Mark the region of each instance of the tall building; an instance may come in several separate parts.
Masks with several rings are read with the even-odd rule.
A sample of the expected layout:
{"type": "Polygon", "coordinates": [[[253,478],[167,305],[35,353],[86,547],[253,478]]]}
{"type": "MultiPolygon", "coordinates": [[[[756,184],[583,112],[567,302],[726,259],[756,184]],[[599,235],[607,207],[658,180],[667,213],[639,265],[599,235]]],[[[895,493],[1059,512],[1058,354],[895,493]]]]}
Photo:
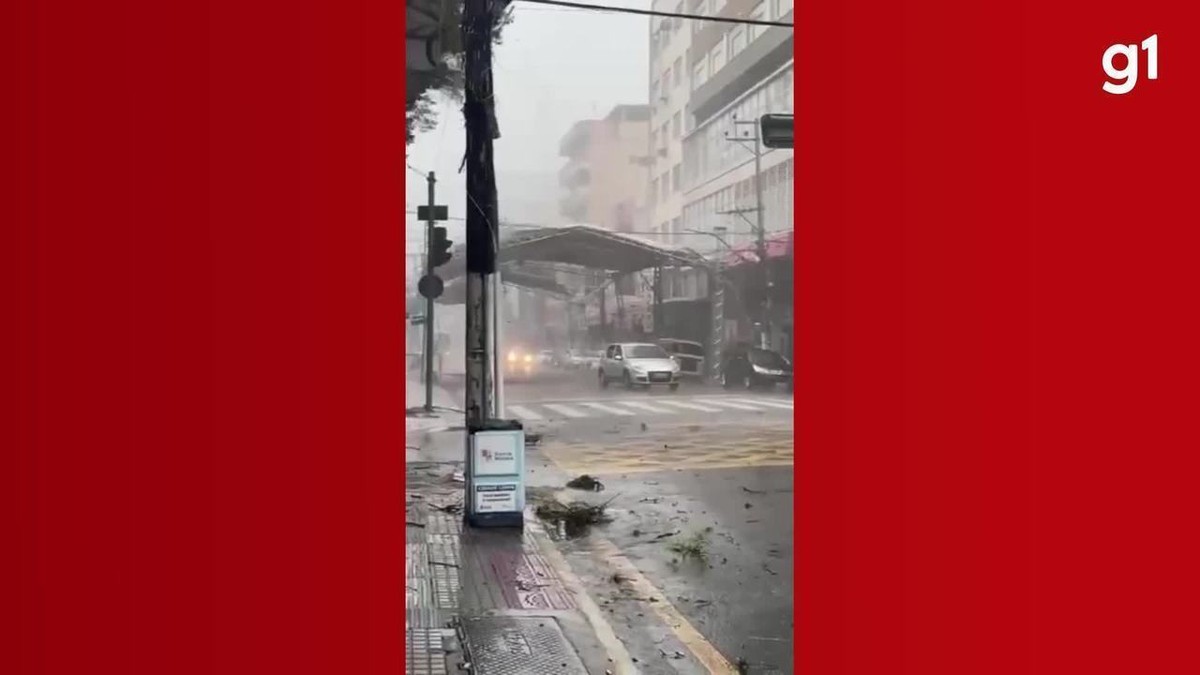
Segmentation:
{"type": "MultiPolygon", "coordinates": [[[[766,113],[793,113],[793,32],[791,28],[693,21],[690,54],[691,88],[688,109],[692,125],[683,138],[683,228],[691,230],[728,233],[721,237],[734,248],[753,242],[757,206],[754,141],[750,140],[758,133],[757,120],[766,113]]],[[[759,147],[759,158],[764,228],[768,237],[793,228],[793,152],[759,147]]],[[[694,5],[708,15],[792,22],[792,0],[701,0],[694,5]]],[[[709,246],[724,246],[712,237],[709,246]]]]}
{"type": "MultiPolygon", "coordinates": [[[[755,160],[756,121],[764,114],[793,112],[793,32],[791,28],[653,17],[650,22],[650,82],[652,173],[648,191],[653,223],[665,243],[684,245],[714,257],[725,257],[730,250],[755,245],[759,203],[756,182],[762,181],[762,225],[768,240],[793,229],[793,151],[758,148],[758,172],[755,160]]],[[[654,0],[655,10],[734,18],[792,22],[794,0],[654,0]]],[[[707,272],[694,270],[671,270],[663,279],[665,298],[675,301],[695,301],[708,296],[707,272]]],[[[730,336],[746,337],[751,317],[743,316],[741,321],[731,321],[730,336]]],[[[776,311],[790,332],[790,307],[776,307],[776,311]]]]}
{"type": "Polygon", "coordinates": [[[563,195],[560,201],[560,213],[569,222],[595,225],[616,231],[634,231],[645,227],[646,150],[648,141],[649,107],[645,105],[617,105],[604,119],[580,121],[571,128],[560,142],[560,155],[567,160],[559,172],[559,182],[563,195]]]}
{"type": "MultiPolygon", "coordinates": [[[[691,91],[690,72],[688,64],[693,22],[671,17],[652,17],[650,21],[650,69],[649,78],[650,130],[649,139],[650,173],[647,191],[651,230],[660,234],[660,240],[666,244],[676,238],[681,231],[683,204],[683,168],[682,137],[689,128],[687,109],[691,91]]],[[[688,11],[687,0],[653,0],[653,10],[680,13],[688,11]]]]}

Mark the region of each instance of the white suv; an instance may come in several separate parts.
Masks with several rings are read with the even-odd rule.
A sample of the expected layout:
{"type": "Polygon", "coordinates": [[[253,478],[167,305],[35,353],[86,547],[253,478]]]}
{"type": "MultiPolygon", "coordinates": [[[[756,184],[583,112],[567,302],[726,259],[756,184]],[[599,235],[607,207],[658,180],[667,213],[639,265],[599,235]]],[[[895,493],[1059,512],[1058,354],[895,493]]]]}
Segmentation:
{"type": "Polygon", "coordinates": [[[610,382],[620,382],[628,389],[638,386],[649,388],[655,385],[666,385],[673,391],[678,389],[680,366],[660,345],[645,343],[616,343],[608,346],[600,362],[598,375],[599,383],[602,388],[607,387],[610,382]]]}

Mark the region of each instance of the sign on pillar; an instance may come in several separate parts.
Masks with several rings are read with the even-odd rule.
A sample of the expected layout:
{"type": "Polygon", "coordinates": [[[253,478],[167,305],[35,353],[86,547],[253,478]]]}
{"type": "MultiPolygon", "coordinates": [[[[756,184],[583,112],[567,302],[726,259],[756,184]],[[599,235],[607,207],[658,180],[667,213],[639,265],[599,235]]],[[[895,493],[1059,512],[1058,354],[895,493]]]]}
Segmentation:
{"type": "Polygon", "coordinates": [[[470,432],[468,440],[469,447],[465,505],[468,524],[477,527],[523,527],[525,502],[524,457],[524,431],[520,422],[509,420],[488,420],[482,428],[470,432]]]}

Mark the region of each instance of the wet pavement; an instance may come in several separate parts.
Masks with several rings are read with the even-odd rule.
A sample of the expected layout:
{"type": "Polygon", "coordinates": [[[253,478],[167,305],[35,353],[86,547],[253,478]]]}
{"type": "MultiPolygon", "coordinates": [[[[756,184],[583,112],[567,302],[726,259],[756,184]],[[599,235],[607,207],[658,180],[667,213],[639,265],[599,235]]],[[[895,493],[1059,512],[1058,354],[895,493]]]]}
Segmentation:
{"type": "MultiPolygon", "coordinates": [[[[545,499],[606,503],[611,522],[584,528],[582,536],[560,539],[552,547],[579,588],[571,597],[593,605],[638,672],[670,674],[715,673],[792,673],[792,419],[790,399],[777,393],[729,394],[716,387],[708,396],[762,396],[777,403],[757,411],[734,408],[717,415],[701,410],[669,419],[642,414],[525,423],[533,441],[527,451],[528,499],[532,506],[545,499]],[[602,482],[602,490],[565,489],[566,481],[585,473],[602,482]]],[[[542,383],[506,391],[508,402],[560,395],[580,385],[569,377],[550,387],[542,383]]],[[[520,650],[540,639],[555,640],[554,635],[525,635],[515,623],[499,631],[509,637],[493,645],[520,650]]],[[[461,433],[434,433],[428,439],[441,439],[443,460],[461,460],[461,433]]],[[[591,642],[593,664],[598,650],[589,630],[558,622],[570,642],[591,642]]],[[[682,392],[632,392],[649,397],[686,395],[682,392]]],[[[480,626],[483,635],[498,635],[492,626],[480,626]]],[[[503,592],[490,602],[498,607],[506,602],[503,592]]],[[[589,672],[604,673],[609,667],[591,666],[589,672]]],[[[536,586],[538,566],[529,566],[536,586]]],[[[438,470],[453,468],[434,463],[438,470]]],[[[475,577],[487,578],[486,569],[475,577]]]]}
{"type": "Polygon", "coordinates": [[[613,499],[608,510],[613,522],[592,528],[588,535],[559,544],[590,594],[609,612],[615,631],[645,673],[709,672],[694,656],[694,644],[661,626],[677,623],[675,613],[683,618],[730,663],[748,673],[791,673],[793,621],[792,478],[790,468],[748,467],[728,469],[678,470],[600,477],[605,491],[576,497],[592,501],[613,499]],[[634,593],[612,561],[619,556],[628,561],[662,597],[651,602],[645,593],[634,593]]]}

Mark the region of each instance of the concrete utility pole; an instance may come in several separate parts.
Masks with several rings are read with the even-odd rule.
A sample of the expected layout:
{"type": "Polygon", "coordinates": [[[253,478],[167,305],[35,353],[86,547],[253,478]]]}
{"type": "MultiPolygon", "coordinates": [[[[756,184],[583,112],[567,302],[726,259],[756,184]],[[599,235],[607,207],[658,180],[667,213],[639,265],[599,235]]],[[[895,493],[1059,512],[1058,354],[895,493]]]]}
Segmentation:
{"type": "Polygon", "coordinates": [[[491,400],[493,372],[496,361],[495,342],[489,334],[490,304],[495,301],[491,276],[496,273],[496,253],[498,246],[498,210],[493,158],[493,141],[496,136],[492,79],[492,49],[494,16],[499,7],[494,0],[466,0],[462,16],[462,24],[465,66],[465,101],[463,109],[466,132],[466,151],[464,161],[467,191],[466,244],[466,374],[465,413],[468,430],[481,428],[494,408],[491,400]]]}
{"type": "Polygon", "coordinates": [[[771,348],[771,284],[766,246],[761,167],[761,139],[758,129],[759,122],[755,120],[736,120],[732,123],[736,126],[750,126],[754,128],[753,139],[734,138],[739,141],[752,140],[753,144],[756,203],[755,211],[756,215],[754,227],[756,238],[757,265],[762,282],[763,296],[761,319],[760,346],[765,349],[771,348]]]}

